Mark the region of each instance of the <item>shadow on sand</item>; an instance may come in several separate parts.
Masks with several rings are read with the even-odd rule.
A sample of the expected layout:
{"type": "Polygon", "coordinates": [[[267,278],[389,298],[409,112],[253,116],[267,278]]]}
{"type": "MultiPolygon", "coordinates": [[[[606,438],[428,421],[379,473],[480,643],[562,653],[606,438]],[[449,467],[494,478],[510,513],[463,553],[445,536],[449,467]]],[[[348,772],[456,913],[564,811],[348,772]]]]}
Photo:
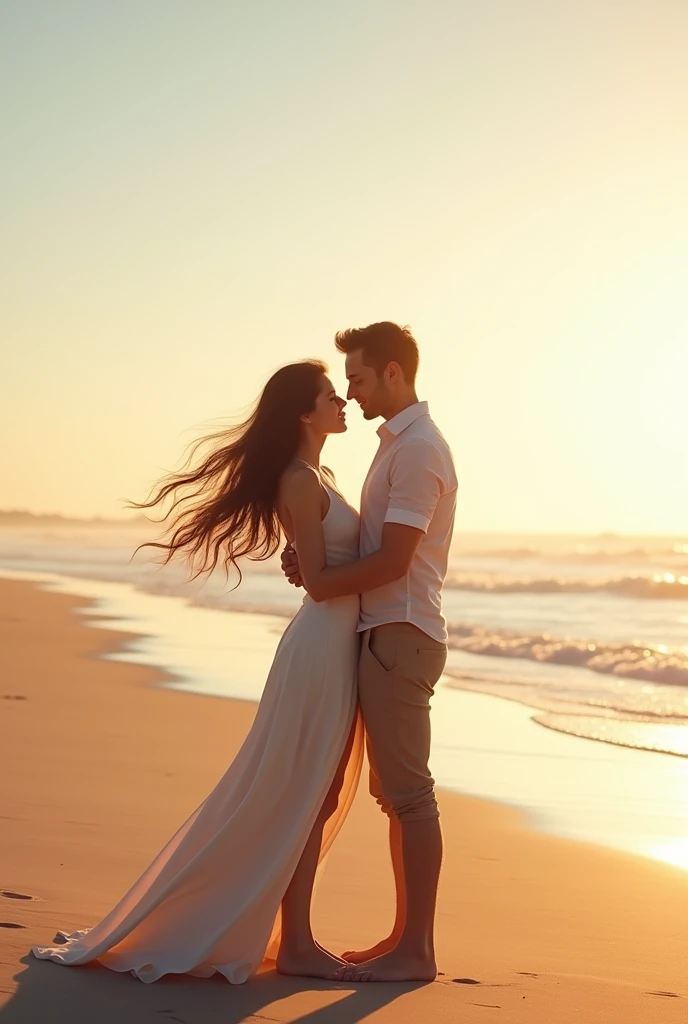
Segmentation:
{"type": "Polygon", "coordinates": [[[20,960],[25,967],[16,977],[18,987],[12,999],[0,1009],[0,1024],[147,1024],[173,1022],[180,1024],[256,1024],[287,1021],[291,1024],[356,1024],[413,990],[424,987],[424,983],[351,985],[305,978],[288,978],[266,969],[242,986],[233,986],[218,975],[210,979],[167,976],[148,986],[129,974],[118,974],[98,964],[67,968],[28,955],[20,960]],[[306,1009],[314,1000],[319,1004],[315,1009],[306,1009]],[[292,1005],[272,1005],[288,999],[292,1005]]]}

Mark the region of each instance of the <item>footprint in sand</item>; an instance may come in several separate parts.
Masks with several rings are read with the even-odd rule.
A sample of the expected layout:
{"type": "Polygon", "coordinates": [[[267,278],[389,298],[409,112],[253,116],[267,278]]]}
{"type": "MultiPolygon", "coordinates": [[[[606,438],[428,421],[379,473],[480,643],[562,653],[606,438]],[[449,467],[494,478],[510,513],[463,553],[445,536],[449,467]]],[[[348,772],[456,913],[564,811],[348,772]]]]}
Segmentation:
{"type": "Polygon", "coordinates": [[[451,981],[458,984],[477,985],[481,984],[480,981],[474,979],[468,978],[456,978],[451,981]]]}
{"type": "Polygon", "coordinates": [[[39,899],[38,897],[33,896],[25,894],[15,892],[8,890],[0,890],[0,896],[9,899],[14,899],[32,901],[39,899]]]}
{"type": "Polygon", "coordinates": [[[27,700],[26,696],[20,695],[2,695],[2,699],[9,700],[27,700]]]}
{"type": "Polygon", "coordinates": [[[4,928],[15,929],[22,929],[26,927],[26,926],[17,923],[11,922],[0,922],[0,927],[4,928]]]}
{"type": "Polygon", "coordinates": [[[672,992],[666,991],[648,991],[646,994],[653,996],[663,997],[670,998],[679,998],[678,994],[672,992]]]}

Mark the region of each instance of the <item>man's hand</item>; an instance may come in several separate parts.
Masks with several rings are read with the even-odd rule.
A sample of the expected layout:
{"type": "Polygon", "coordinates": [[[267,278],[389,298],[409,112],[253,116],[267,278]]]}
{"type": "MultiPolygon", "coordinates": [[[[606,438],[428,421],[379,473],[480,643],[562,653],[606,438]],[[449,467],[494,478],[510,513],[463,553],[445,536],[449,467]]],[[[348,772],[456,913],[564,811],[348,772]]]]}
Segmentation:
{"type": "Polygon", "coordinates": [[[300,573],[298,557],[292,544],[288,543],[283,550],[281,554],[281,567],[290,584],[296,587],[303,587],[303,581],[300,573]]]}

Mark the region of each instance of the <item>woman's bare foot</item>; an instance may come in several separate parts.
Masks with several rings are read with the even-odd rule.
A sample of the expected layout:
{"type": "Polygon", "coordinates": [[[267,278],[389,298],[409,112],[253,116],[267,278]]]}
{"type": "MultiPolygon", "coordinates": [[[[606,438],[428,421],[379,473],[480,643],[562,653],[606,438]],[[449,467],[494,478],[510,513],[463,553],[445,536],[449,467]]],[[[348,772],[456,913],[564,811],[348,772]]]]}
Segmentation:
{"type": "Polygon", "coordinates": [[[292,950],[280,948],[276,962],[276,968],[278,972],[287,975],[322,978],[331,979],[335,970],[348,966],[345,962],[316,943],[311,946],[292,950]]]}
{"type": "Polygon", "coordinates": [[[365,950],[359,951],[346,951],[340,955],[343,960],[352,964],[360,964],[380,956],[394,949],[398,941],[398,936],[390,935],[375,945],[365,950]]]}
{"type": "Polygon", "coordinates": [[[339,968],[330,977],[334,980],[345,982],[377,982],[434,981],[437,974],[436,962],[433,957],[423,958],[406,954],[398,948],[364,963],[357,965],[350,963],[339,968]]]}

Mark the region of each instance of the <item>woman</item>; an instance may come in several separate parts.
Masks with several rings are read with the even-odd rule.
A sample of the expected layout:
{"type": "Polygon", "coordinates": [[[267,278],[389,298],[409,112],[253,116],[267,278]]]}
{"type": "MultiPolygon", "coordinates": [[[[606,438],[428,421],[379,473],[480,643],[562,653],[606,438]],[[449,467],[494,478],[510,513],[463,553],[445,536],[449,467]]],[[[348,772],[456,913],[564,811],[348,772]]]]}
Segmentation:
{"type": "Polygon", "coordinates": [[[226,572],[242,558],[265,559],[277,551],[283,532],[298,550],[307,593],[302,606],[280,640],[252,728],[234,760],[209,796],[189,817],[114,909],[94,928],[55,936],[58,946],[32,948],[35,956],[68,965],[97,960],[115,971],[130,971],[144,982],[153,982],[168,972],[208,976],[218,971],[234,984],[244,983],[266,956],[284,973],[326,977],[344,963],[315,943],[310,925],[310,905],[317,869],[347,814],[359,779],[364,745],[356,699],[358,595],[327,600],[325,568],[358,558],[359,518],[335,489],[332,475],[320,466],[320,453],[327,435],[346,431],[344,401],[337,396],[323,363],[308,361],[282,367],[268,382],[251,417],[238,427],[206,438],[214,446],[197,469],[180,472],[159,487],[152,500],[133,507],[150,508],[173,497],[167,541],[153,544],[166,552],[164,562],[183,552],[199,573],[214,569],[222,555],[226,572]]]}

